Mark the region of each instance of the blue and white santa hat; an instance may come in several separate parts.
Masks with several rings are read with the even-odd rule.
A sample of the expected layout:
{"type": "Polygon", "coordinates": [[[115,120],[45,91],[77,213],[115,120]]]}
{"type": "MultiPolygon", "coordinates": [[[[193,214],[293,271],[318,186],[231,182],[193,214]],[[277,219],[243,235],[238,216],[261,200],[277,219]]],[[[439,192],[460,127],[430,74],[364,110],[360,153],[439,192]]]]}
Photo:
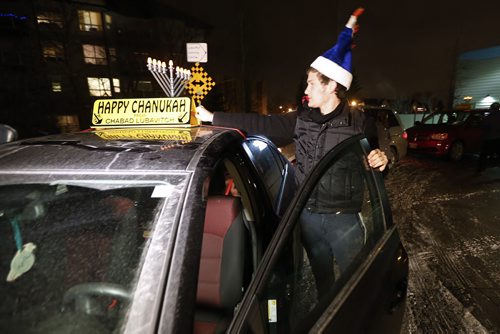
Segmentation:
{"type": "Polygon", "coordinates": [[[351,46],[358,16],[362,14],[364,10],[363,8],[357,8],[350,17],[346,25],[340,33],[336,44],[330,49],[316,59],[310,66],[331,79],[349,89],[352,81],[352,59],[351,46]]]}

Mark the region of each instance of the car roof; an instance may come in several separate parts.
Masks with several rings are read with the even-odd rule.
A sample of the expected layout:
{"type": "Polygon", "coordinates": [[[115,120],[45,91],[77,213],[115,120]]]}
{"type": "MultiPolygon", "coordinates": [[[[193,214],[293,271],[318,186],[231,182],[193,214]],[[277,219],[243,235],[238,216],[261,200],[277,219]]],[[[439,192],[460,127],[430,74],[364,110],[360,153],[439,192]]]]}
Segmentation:
{"type": "Polygon", "coordinates": [[[363,110],[389,110],[394,112],[395,110],[387,106],[377,106],[367,105],[363,105],[359,107],[363,110]]]}
{"type": "Polygon", "coordinates": [[[185,171],[197,166],[201,163],[208,147],[221,147],[210,143],[227,142],[244,139],[243,133],[233,129],[200,126],[192,128],[136,128],[94,129],[82,132],[47,136],[22,140],[7,144],[0,145],[0,163],[2,171],[17,171],[49,170],[70,171],[78,170],[107,171],[185,171]]]}
{"type": "Polygon", "coordinates": [[[377,105],[361,105],[360,108],[365,109],[389,109],[388,107],[384,107],[377,105]]]}
{"type": "MultiPolygon", "coordinates": [[[[486,109],[456,109],[452,110],[445,110],[435,111],[428,114],[424,115],[422,121],[429,119],[438,115],[455,114],[471,115],[474,114],[483,114],[489,110],[486,109]]],[[[463,121],[466,119],[462,120],[463,121]]]]}
{"type": "Polygon", "coordinates": [[[489,110],[485,109],[453,109],[451,110],[445,110],[435,111],[428,114],[441,114],[460,113],[481,113],[489,110]]]}
{"type": "Polygon", "coordinates": [[[390,112],[397,117],[399,117],[397,111],[387,106],[378,106],[364,105],[359,107],[361,111],[362,110],[365,113],[372,116],[375,116],[376,113],[383,111],[388,111],[390,112]]]}

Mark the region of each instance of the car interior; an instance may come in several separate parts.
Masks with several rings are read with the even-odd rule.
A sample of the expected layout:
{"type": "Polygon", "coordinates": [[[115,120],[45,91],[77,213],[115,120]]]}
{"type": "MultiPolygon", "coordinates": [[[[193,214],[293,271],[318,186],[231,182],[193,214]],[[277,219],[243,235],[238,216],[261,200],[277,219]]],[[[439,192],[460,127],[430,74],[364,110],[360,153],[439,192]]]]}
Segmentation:
{"type": "Polygon", "coordinates": [[[194,333],[224,333],[232,318],[236,307],[241,300],[259,260],[261,252],[260,241],[257,236],[253,212],[248,194],[234,164],[226,158],[219,166],[211,178],[205,213],[204,228],[197,291],[197,306],[195,314],[194,333]],[[230,192],[232,184],[237,190],[237,194],[230,192]]]}
{"type": "Polygon", "coordinates": [[[85,187],[62,184],[49,185],[32,184],[28,185],[2,186],[0,196],[4,205],[1,209],[0,229],[2,234],[0,275],[4,278],[0,284],[0,292],[4,301],[0,314],[0,332],[10,332],[1,329],[16,328],[20,332],[37,327],[41,332],[52,332],[56,330],[91,330],[96,333],[106,333],[118,327],[130,298],[130,285],[134,278],[140,255],[146,241],[151,217],[139,216],[137,208],[145,206],[141,213],[153,214],[158,199],[149,198],[153,188],[147,187],[132,189],[113,189],[101,191],[85,187]],[[23,255],[25,259],[33,255],[31,265],[18,270],[9,265],[14,255],[12,249],[14,244],[18,254],[26,253],[27,246],[31,245],[32,253],[23,255]],[[10,280],[4,279],[13,273],[10,280]]]}

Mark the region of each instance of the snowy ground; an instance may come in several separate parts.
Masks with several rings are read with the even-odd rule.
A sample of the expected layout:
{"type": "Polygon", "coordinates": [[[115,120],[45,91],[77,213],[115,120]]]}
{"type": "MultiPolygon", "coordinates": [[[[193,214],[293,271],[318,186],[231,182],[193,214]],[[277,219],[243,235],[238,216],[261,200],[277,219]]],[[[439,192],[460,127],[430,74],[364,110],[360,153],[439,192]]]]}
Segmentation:
{"type": "Polygon", "coordinates": [[[409,156],[392,169],[385,181],[391,203],[394,221],[398,226],[401,236],[410,258],[410,276],[404,333],[500,333],[500,167],[489,168],[478,176],[474,171],[475,161],[471,158],[459,163],[453,163],[437,159],[409,156]]]}

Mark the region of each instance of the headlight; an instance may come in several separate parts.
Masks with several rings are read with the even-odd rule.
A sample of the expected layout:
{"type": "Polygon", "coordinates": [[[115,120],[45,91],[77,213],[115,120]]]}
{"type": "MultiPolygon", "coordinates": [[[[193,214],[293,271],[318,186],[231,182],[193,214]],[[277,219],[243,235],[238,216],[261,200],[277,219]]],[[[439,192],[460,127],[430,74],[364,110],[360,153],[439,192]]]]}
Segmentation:
{"type": "Polygon", "coordinates": [[[430,136],[432,140],[446,140],[448,137],[448,133],[433,133],[435,134],[431,134],[431,136],[430,136]]]}

